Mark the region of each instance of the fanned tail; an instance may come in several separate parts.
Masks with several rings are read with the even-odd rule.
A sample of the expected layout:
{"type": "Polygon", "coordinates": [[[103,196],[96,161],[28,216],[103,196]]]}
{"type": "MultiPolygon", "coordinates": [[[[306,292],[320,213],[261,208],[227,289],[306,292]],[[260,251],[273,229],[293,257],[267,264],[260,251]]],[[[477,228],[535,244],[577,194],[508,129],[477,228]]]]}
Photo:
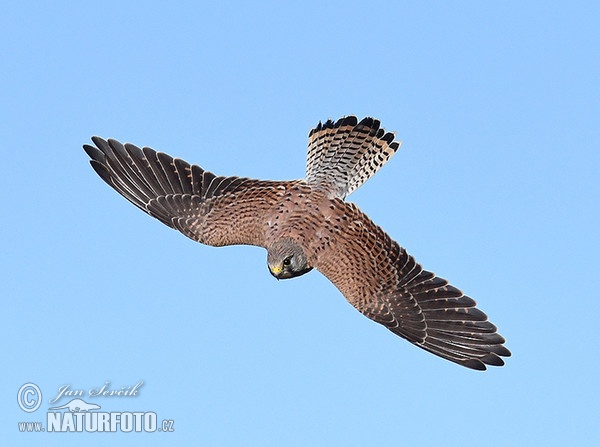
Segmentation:
{"type": "Polygon", "coordinates": [[[384,128],[380,127],[380,121],[373,118],[367,117],[358,122],[355,116],[342,117],[335,122],[329,120],[313,129],[309,133],[306,174],[306,180],[309,184],[316,185],[328,190],[330,197],[345,198],[370,178],[387,162],[400,146],[402,142],[394,140],[395,136],[392,132],[386,132],[384,128]]]}

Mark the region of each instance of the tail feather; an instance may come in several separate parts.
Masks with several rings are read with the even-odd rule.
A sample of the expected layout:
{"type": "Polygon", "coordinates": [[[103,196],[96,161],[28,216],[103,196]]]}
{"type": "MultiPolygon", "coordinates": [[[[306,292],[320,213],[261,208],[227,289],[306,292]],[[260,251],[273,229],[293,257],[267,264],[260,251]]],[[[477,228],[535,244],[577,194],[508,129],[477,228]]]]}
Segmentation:
{"type": "Polygon", "coordinates": [[[329,120],[323,124],[319,123],[309,134],[306,175],[306,180],[309,184],[318,185],[327,189],[332,197],[345,198],[364,183],[382,167],[400,147],[401,142],[394,140],[394,134],[382,128],[378,120],[368,117],[359,122],[355,116],[350,116],[339,119],[335,122],[329,120]]]}

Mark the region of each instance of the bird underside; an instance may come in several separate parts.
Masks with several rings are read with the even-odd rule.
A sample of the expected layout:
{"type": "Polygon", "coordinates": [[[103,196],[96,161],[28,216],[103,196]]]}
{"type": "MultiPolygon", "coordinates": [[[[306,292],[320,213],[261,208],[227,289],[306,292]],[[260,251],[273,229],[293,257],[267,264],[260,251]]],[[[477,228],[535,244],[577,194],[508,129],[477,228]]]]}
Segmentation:
{"type": "Polygon", "coordinates": [[[441,357],[471,369],[484,370],[487,365],[502,366],[510,352],[504,345],[504,339],[472,299],[443,279],[425,270],[401,247],[354,205],[343,200],[382,167],[400,146],[393,134],[384,130],[377,119],[367,118],[360,121],[351,116],[317,125],[309,134],[306,178],[302,180],[278,181],[218,176],[197,166],[149,148],[93,137],[93,145],[84,146],[94,169],[104,181],[138,208],[195,241],[214,246],[238,244],[256,245],[267,248],[269,269],[274,276],[284,278],[295,277],[316,268],[333,282],[351,304],[364,315],[418,346],[441,357]]]}

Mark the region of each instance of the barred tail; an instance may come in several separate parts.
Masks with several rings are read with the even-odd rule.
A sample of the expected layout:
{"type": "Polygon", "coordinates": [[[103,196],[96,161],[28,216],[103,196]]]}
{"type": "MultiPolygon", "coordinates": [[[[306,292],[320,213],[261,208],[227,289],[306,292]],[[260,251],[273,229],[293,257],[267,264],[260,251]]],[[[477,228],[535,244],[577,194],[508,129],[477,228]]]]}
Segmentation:
{"type": "Polygon", "coordinates": [[[329,120],[323,124],[319,123],[317,127],[311,130],[309,134],[306,174],[306,181],[310,184],[319,186],[328,190],[331,197],[345,198],[364,183],[382,167],[400,147],[401,142],[394,140],[394,134],[380,127],[380,121],[372,118],[366,117],[359,122],[355,116],[347,116],[335,122],[329,120]]]}

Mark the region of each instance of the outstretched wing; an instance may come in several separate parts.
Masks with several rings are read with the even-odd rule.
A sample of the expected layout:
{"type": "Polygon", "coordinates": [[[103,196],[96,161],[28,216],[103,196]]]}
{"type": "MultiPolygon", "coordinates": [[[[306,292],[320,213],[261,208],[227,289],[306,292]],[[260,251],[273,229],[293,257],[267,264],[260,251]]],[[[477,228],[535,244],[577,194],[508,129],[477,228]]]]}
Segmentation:
{"type": "Polygon", "coordinates": [[[503,356],[510,356],[510,351],[502,345],[505,341],[484,313],[475,307],[476,302],[443,279],[425,270],[402,248],[353,204],[336,201],[331,220],[332,231],[330,242],[320,255],[315,267],[331,280],[354,307],[367,317],[385,326],[393,332],[420,347],[444,358],[472,369],[485,370],[487,365],[504,366],[503,356]]]}
{"type": "Polygon", "coordinates": [[[91,158],[91,165],[103,180],[137,207],[192,239],[208,245],[218,246],[240,244],[263,246],[270,213],[290,182],[263,181],[236,177],[219,177],[199,167],[146,147],[141,149],[131,144],[122,144],[116,140],[93,137],[94,146],[84,144],[84,149],[91,158]]]}

